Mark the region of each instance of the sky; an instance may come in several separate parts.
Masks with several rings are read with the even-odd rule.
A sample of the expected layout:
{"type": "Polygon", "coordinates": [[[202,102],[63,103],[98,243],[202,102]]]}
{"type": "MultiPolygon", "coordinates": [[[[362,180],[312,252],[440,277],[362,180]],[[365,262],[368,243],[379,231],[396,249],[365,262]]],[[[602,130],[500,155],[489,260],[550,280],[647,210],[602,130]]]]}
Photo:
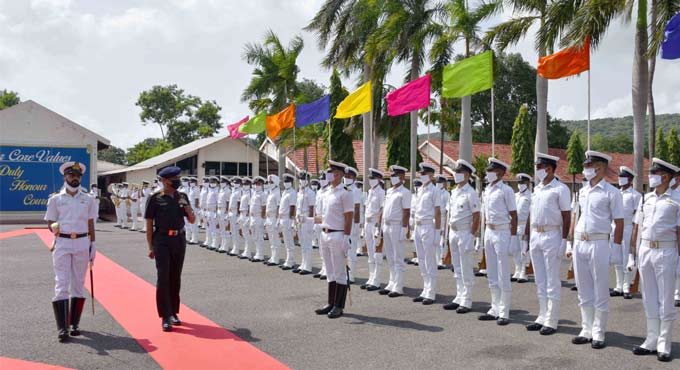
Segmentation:
{"type": "MultiPolygon", "coordinates": [[[[331,73],[320,65],[324,52],[318,48],[315,35],[302,30],[320,7],[322,0],[111,0],[107,1],[77,0],[0,0],[0,88],[18,92],[23,100],[33,100],[110,139],[113,146],[127,148],[148,137],[160,137],[160,129],[152,124],[144,126],[139,118],[139,108],[134,104],[140,92],[157,85],[176,84],[190,94],[217,102],[222,108],[222,124],[230,124],[250,114],[246,103],[241,102],[241,93],[248,83],[252,69],[242,58],[244,44],[261,42],[267,29],[272,29],[285,44],[297,33],[303,37],[305,46],[299,58],[300,78],[312,79],[327,86],[331,73]]],[[[634,31],[632,25],[616,21],[599,48],[591,55],[591,118],[631,116],[631,83],[634,31]]],[[[548,108],[551,115],[563,119],[585,119],[587,115],[587,73],[577,77],[550,82],[548,108]]],[[[680,60],[670,61],[658,59],[654,86],[656,113],[679,113],[680,60]]],[[[508,51],[520,53],[535,67],[537,60],[531,35],[508,51]]],[[[396,65],[386,82],[395,86],[402,85],[406,66],[396,65]]],[[[511,8],[487,22],[489,26],[511,17],[511,8]]],[[[343,81],[351,91],[358,83],[356,76],[343,81]]],[[[461,52],[461,45],[455,45],[456,52],[461,52]]]]}

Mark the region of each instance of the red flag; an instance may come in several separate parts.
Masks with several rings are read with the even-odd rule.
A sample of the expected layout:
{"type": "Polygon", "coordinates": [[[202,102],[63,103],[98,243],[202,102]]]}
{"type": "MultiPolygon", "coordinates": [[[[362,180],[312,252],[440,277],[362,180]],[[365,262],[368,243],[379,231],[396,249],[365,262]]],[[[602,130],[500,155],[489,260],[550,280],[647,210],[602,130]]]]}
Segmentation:
{"type": "Polygon", "coordinates": [[[398,116],[418,109],[427,108],[430,104],[430,92],[431,74],[426,75],[414,80],[399,88],[387,94],[386,98],[388,113],[389,116],[398,116]]]}
{"type": "Polygon", "coordinates": [[[568,48],[548,56],[540,58],[538,64],[538,74],[542,77],[548,79],[558,79],[581,73],[590,69],[590,39],[586,38],[584,45],[580,48],[568,48]]]}
{"type": "Polygon", "coordinates": [[[233,124],[227,126],[229,132],[229,136],[231,139],[235,139],[247,136],[247,134],[242,133],[238,131],[238,129],[241,125],[249,120],[249,116],[246,116],[246,117],[239,121],[233,124]]]}

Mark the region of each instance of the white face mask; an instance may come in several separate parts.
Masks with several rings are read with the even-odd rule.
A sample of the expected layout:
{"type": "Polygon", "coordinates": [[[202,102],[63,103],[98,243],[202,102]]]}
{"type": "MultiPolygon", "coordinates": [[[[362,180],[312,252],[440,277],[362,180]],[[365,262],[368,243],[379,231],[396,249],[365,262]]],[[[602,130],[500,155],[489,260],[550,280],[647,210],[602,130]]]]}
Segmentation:
{"type": "Polygon", "coordinates": [[[596,170],[593,168],[584,168],[583,172],[582,173],[587,181],[589,181],[593,179],[596,175],[596,170]]]}
{"type": "Polygon", "coordinates": [[[354,183],[354,179],[349,179],[351,178],[344,177],[343,180],[344,185],[349,186],[353,184],[354,183]]]}
{"type": "Polygon", "coordinates": [[[321,187],[324,187],[328,185],[328,180],[322,179],[320,181],[319,179],[321,187]]]}
{"type": "Polygon", "coordinates": [[[233,186],[236,190],[237,189],[241,187],[241,185],[237,183],[234,183],[233,186]]]}
{"type": "Polygon", "coordinates": [[[485,178],[485,179],[488,183],[492,183],[496,181],[497,179],[497,174],[494,172],[487,172],[485,178]]]}
{"type": "Polygon", "coordinates": [[[619,176],[618,181],[619,186],[623,186],[628,185],[629,181],[630,180],[626,177],[620,177],[619,176]]]}
{"type": "Polygon", "coordinates": [[[544,181],[544,180],[547,176],[547,171],[544,169],[537,169],[535,172],[535,178],[540,182],[544,181]]]}
{"type": "Polygon", "coordinates": [[[401,180],[399,177],[393,176],[395,177],[390,177],[390,182],[393,186],[398,184],[402,181],[401,180]]]}
{"type": "Polygon", "coordinates": [[[307,186],[307,182],[308,184],[307,180],[300,180],[300,186],[305,187],[303,186],[307,186]]]}
{"type": "Polygon", "coordinates": [[[650,174],[648,180],[649,178],[649,186],[653,188],[655,188],[662,184],[662,180],[660,175],[650,174]]]}
{"type": "Polygon", "coordinates": [[[255,185],[255,189],[257,192],[261,192],[263,190],[263,186],[261,185],[255,185]]]}
{"type": "Polygon", "coordinates": [[[423,184],[424,185],[431,181],[431,179],[429,175],[421,175],[420,178],[423,184]]]}
{"type": "Polygon", "coordinates": [[[79,190],[79,187],[73,187],[70,185],[65,181],[64,183],[64,187],[69,191],[71,192],[75,192],[79,190]]]}
{"type": "Polygon", "coordinates": [[[372,186],[372,188],[378,185],[379,182],[378,179],[369,179],[369,184],[371,188],[372,186]]]}
{"type": "Polygon", "coordinates": [[[462,173],[458,173],[457,171],[454,175],[454,181],[457,185],[465,180],[465,175],[462,173]]]}
{"type": "Polygon", "coordinates": [[[527,185],[525,184],[520,184],[519,183],[518,188],[520,192],[524,192],[527,188],[527,185]]]}
{"type": "Polygon", "coordinates": [[[443,183],[436,183],[435,187],[437,188],[435,189],[442,189],[443,187],[443,183]]]}
{"type": "Polygon", "coordinates": [[[183,187],[187,187],[187,182],[181,182],[181,184],[183,187]]]}
{"type": "Polygon", "coordinates": [[[209,186],[211,188],[216,188],[217,186],[217,184],[215,183],[210,183],[209,186]]]}
{"type": "Polygon", "coordinates": [[[291,188],[292,184],[293,183],[288,182],[284,182],[284,188],[287,189],[291,188]]]}
{"type": "Polygon", "coordinates": [[[312,185],[311,188],[313,188],[311,189],[315,191],[318,190],[318,186],[316,185],[312,185]]]}

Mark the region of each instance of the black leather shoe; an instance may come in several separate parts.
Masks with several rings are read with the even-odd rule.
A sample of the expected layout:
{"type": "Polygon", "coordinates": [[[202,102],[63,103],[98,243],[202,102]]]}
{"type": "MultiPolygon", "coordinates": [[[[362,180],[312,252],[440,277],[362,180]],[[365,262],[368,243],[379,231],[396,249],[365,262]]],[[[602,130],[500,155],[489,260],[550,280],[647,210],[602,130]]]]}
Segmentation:
{"type": "Polygon", "coordinates": [[[434,302],[434,300],[430,299],[423,299],[422,304],[425,305],[432,305],[434,302]]]}
{"type": "Polygon", "coordinates": [[[381,289],[378,286],[368,285],[366,288],[367,291],[375,291],[381,289]]]}
{"type": "Polygon", "coordinates": [[[386,289],[382,289],[377,292],[381,295],[387,295],[391,292],[390,291],[386,289]]]}
{"type": "Polygon", "coordinates": [[[674,305],[676,307],[680,307],[680,300],[675,300],[674,305]]]}
{"type": "Polygon", "coordinates": [[[329,319],[333,319],[341,317],[343,314],[343,309],[336,306],[335,306],[330,310],[332,311],[328,312],[327,316],[329,319]]]}
{"type": "Polygon", "coordinates": [[[511,282],[516,282],[519,280],[517,278],[513,277],[510,278],[511,282]]]}
{"type": "Polygon", "coordinates": [[[460,305],[458,303],[450,302],[452,303],[445,304],[443,307],[444,310],[456,310],[460,305]]]}
{"type": "Polygon", "coordinates": [[[56,324],[58,329],[58,339],[60,343],[66,341],[69,336],[68,328],[69,314],[69,301],[66,299],[52,302],[56,324]]]}
{"type": "Polygon", "coordinates": [[[391,298],[401,297],[403,294],[396,292],[389,292],[388,297],[391,298]]]}
{"type": "Polygon", "coordinates": [[[176,314],[170,317],[170,321],[172,325],[177,326],[181,325],[181,322],[176,314]]]}
{"type": "Polygon", "coordinates": [[[254,259],[250,262],[263,262],[263,260],[258,258],[256,259],[254,259]]]}
{"type": "Polygon", "coordinates": [[[239,255],[238,258],[242,260],[245,259],[249,259],[249,257],[247,256],[239,255]]]}
{"type": "Polygon", "coordinates": [[[299,272],[300,273],[298,274],[302,276],[311,274],[311,271],[304,270],[300,270],[299,272]]]}
{"type": "Polygon", "coordinates": [[[592,342],[592,339],[580,336],[575,336],[577,337],[572,338],[572,343],[578,345],[580,345],[592,342]]]}
{"type": "Polygon", "coordinates": [[[291,270],[292,268],[293,267],[286,266],[282,266],[281,269],[285,271],[287,270],[291,270]]]}
{"type": "Polygon", "coordinates": [[[497,325],[502,326],[508,325],[509,323],[509,319],[503,318],[498,318],[496,321],[497,325]]]}
{"type": "Polygon", "coordinates": [[[611,290],[609,295],[611,296],[609,297],[616,297],[623,296],[623,293],[617,290],[611,290]]]}
{"type": "Polygon", "coordinates": [[[85,298],[70,298],[70,336],[78,336],[82,334],[79,329],[79,325],[80,319],[83,309],[85,302],[85,298]]]}
{"type": "Polygon", "coordinates": [[[419,303],[424,301],[424,297],[420,296],[419,297],[413,298],[412,301],[416,303],[419,303]]]}
{"type": "Polygon", "coordinates": [[[574,286],[569,289],[572,291],[577,291],[578,290],[577,286],[574,286]]]}
{"type": "Polygon", "coordinates": [[[333,308],[333,305],[327,305],[322,308],[314,310],[317,315],[325,315],[329,313],[333,308]]]}
{"type": "Polygon", "coordinates": [[[521,278],[517,280],[517,283],[523,284],[521,283],[527,283],[528,281],[528,279],[521,278]]]}
{"type": "Polygon", "coordinates": [[[327,276],[323,275],[320,277],[320,280],[327,280],[327,276]]]}
{"type": "Polygon", "coordinates": [[[557,329],[545,326],[539,331],[540,335],[545,335],[543,336],[551,335],[557,332],[557,329]]]}
{"type": "Polygon", "coordinates": [[[313,278],[319,278],[322,276],[318,273],[316,274],[315,275],[314,273],[313,278]]]}
{"type": "Polygon", "coordinates": [[[467,307],[463,306],[460,306],[456,311],[457,314],[465,314],[471,311],[471,309],[467,307]]]}
{"type": "Polygon", "coordinates": [[[291,271],[294,273],[300,273],[301,269],[297,268],[296,268],[291,271]]]}
{"type": "Polygon", "coordinates": [[[366,284],[362,284],[360,287],[360,289],[365,290],[367,289],[368,285],[366,284]]]}
{"type": "Polygon", "coordinates": [[[478,320],[481,321],[494,321],[498,319],[499,318],[495,316],[487,313],[478,317],[478,320]]]}
{"type": "Polygon", "coordinates": [[[536,322],[526,325],[526,330],[529,331],[540,331],[543,327],[544,326],[536,322]]]}
{"type": "Polygon", "coordinates": [[[272,262],[267,262],[266,265],[269,266],[276,266],[279,264],[272,262]]]}
{"type": "Polygon", "coordinates": [[[657,353],[657,360],[663,362],[669,362],[671,361],[671,357],[669,353],[657,353]]]}
{"type": "Polygon", "coordinates": [[[165,332],[170,332],[172,329],[172,325],[169,318],[164,318],[162,321],[162,330],[165,332]]]}
{"type": "Polygon", "coordinates": [[[642,356],[647,355],[652,355],[657,353],[657,351],[655,350],[651,350],[644,348],[640,346],[634,346],[632,351],[634,355],[642,356]]]}
{"type": "Polygon", "coordinates": [[[633,298],[632,294],[630,293],[623,293],[623,298],[628,300],[633,298]]]}
{"type": "Polygon", "coordinates": [[[437,268],[439,270],[444,270],[448,268],[444,265],[438,265],[437,268]]]}
{"type": "Polygon", "coordinates": [[[605,341],[601,341],[593,340],[591,344],[591,348],[596,349],[602,349],[606,347],[606,345],[605,341]]]}

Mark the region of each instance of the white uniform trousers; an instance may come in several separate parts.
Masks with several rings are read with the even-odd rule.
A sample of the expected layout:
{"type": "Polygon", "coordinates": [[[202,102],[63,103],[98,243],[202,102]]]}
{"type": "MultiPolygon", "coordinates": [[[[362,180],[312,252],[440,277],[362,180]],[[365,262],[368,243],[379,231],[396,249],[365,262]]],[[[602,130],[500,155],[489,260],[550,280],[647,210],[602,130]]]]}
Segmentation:
{"type": "MultiPolygon", "coordinates": [[[[447,246],[447,235],[444,231],[446,227],[442,227],[442,233],[438,241],[437,239],[436,260],[438,265],[443,265],[443,260],[447,246]]],[[[447,221],[446,212],[441,212],[440,220],[442,220],[442,224],[443,226],[446,219],[447,221]]]]}
{"type": "Polygon", "coordinates": [[[438,247],[438,241],[436,237],[434,224],[417,224],[414,231],[415,235],[414,240],[419,263],[419,267],[423,281],[423,290],[420,296],[426,299],[435,300],[436,296],[437,274],[437,269],[436,250],[438,247]]]}
{"type": "Polygon", "coordinates": [[[241,256],[243,257],[252,258],[255,251],[255,246],[254,241],[253,234],[251,230],[251,218],[244,214],[246,213],[242,214],[239,222],[241,231],[244,238],[244,250],[241,256]]]}
{"type": "Polygon", "coordinates": [[[348,275],[347,276],[346,257],[350,251],[343,245],[344,233],[342,232],[336,232],[326,233],[322,232],[321,243],[320,248],[326,262],[327,274],[327,280],[329,283],[334,282],[341,285],[347,285],[348,275]]]}
{"type": "Polygon", "coordinates": [[[198,220],[196,219],[193,224],[191,224],[187,225],[187,231],[188,229],[191,235],[188,238],[191,243],[196,244],[199,242],[199,229],[198,220]]]}
{"type": "Polygon", "coordinates": [[[625,224],[623,231],[623,237],[621,245],[621,249],[613,246],[613,240],[614,238],[613,231],[610,237],[610,246],[612,249],[612,253],[620,253],[622,256],[618,258],[622,263],[614,265],[616,280],[616,285],[614,289],[619,292],[629,293],[631,284],[635,276],[635,271],[630,272],[625,268],[628,263],[628,258],[630,250],[630,240],[633,228],[632,224],[625,224]]]}
{"type": "Polygon", "coordinates": [[[529,255],[526,256],[522,255],[522,239],[524,235],[524,231],[526,223],[526,220],[522,221],[518,221],[518,230],[517,235],[519,240],[520,246],[516,252],[512,256],[513,261],[515,266],[515,270],[513,274],[513,278],[518,279],[527,279],[526,272],[526,268],[528,264],[530,259],[529,255]]]}
{"type": "Polygon", "coordinates": [[[120,220],[119,224],[123,227],[127,227],[127,206],[124,200],[120,202],[119,208],[120,216],[120,220]]]}
{"type": "Polygon", "coordinates": [[[143,197],[139,199],[139,208],[142,219],[142,226],[141,231],[146,231],[146,222],[144,217],[145,217],[146,206],[147,198],[143,197]]]}
{"type": "Polygon", "coordinates": [[[278,264],[280,263],[280,255],[281,239],[279,234],[278,219],[276,215],[268,215],[265,228],[267,233],[271,251],[271,254],[268,262],[278,264]]]}
{"type": "Polygon", "coordinates": [[[264,260],[264,221],[262,217],[257,217],[253,216],[255,217],[251,217],[250,224],[250,231],[251,239],[255,249],[255,254],[254,259],[260,260],[264,260]]]}
{"type": "Polygon", "coordinates": [[[529,246],[529,251],[531,258],[539,305],[539,313],[535,321],[537,323],[555,329],[557,328],[559,319],[560,291],[561,287],[560,270],[562,259],[561,243],[562,239],[562,230],[551,230],[544,232],[539,232],[534,230],[531,235],[529,246]]]}
{"type": "Polygon", "coordinates": [[[406,264],[404,260],[405,255],[406,241],[400,239],[401,230],[402,228],[400,224],[387,224],[383,226],[383,252],[386,257],[389,270],[389,282],[385,289],[396,293],[403,294],[404,275],[406,270],[406,264]]]}
{"type": "Polygon", "coordinates": [[[215,239],[217,228],[217,218],[216,209],[210,205],[207,209],[206,207],[204,218],[205,217],[207,225],[206,230],[206,238],[204,244],[212,247],[215,239]]]}
{"type": "Polygon", "coordinates": [[[295,245],[294,240],[293,220],[288,217],[284,219],[279,219],[280,227],[283,238],[283,243],[285,247],[286,251],[286,258],[284,264],[285,267],[293,267],[295,263],[294,252],[295,245]]]}
{"type": "Polygon", "coordinates": [[[84,286],[89,260],[89,249],[90,241],[88,237],[72,239],[57,237],[55,249],[52,255],[53,259],[53,266],[55,274],[55,294],[53,301],[63,300],[71,298],[86,298],[86,290],[84,286]]]}
{"type": "Polygon", "coordinates": [[[611,252],[608,240],[584,241],[576,240],[575,243],[573,260],[575,279],[578,290],[578,296],[582,313],[582,328],[580,336],[604,342],[607,323],[609,292],[609,264],[611,252]]]}
{"type": "Polygon", "coordinates": [[[229,221],[231,233],[232,243],[232,248],[230,252],[232,254],[236,254],[236,255],[240,254],[243,241],[243,237],[240,233],[239,216],[237,212],[232,212],[229,217],[229,221]]]}
{"type": "Polygon", "coordinates": [[[301,263],[299,267],[302,270],[310,272],[312,271],[312,255],[313,247],[312,243],[313,235],[313,223],[306,220],[299,224],[298,233],[298,237],[301,248],[301,263]]]}
{"type": "Polygon", "coordinates": [[[352,228],[350,235],[350,244],[351,246],[348,255],[349,276],[350,282],[354,282],[355,273],[357,261],[357,253],[361,253],[361,246],[360,229],[359,224],[353,223],[352,228]]]}
{"type": "Polygon", "coordinates": [[[228,219],[226,209],[218,209],[217,215],[218,225],[217,235],[219,236],[219,251],[223,251],[226,252],[228,248],[229,242],[231,238],[229,233],[226,229],[226,224],[228,223],[228,219]]]}
{"type": "Polygon", "coordinates": [[[138,230],[139,228],[139,200],[137,201],[131,201],[130,211],[131,215],[132,223],[131,230],[138,230]]]}
{"type": "Polygon", "coordinates": [[[318,247],[319,245],[319,253],[321,261],[322,266],[321,269],[319,273],[320,276],[326,276],[326,263],[324,259],[323,253],[321,253],[320,245],[322,234],[322,229],[321,224],[315,224],[313,228],[317,245],[318,247]]]}
{"type": "Polygon", "coordinates": [[[374,222],[367,222],[364,223],[364,239],[367,245],[368,263],[369,277],[366,284],[373,286],[380,287],[381,283],[380,277],[380,273],[382,269],[383,258],[383,254],[376,252],[377,243],[380,241],[375,236],[376,228],[374,222]]]}
{"type": "Polygon", "coordinates": [[[487,277],[491,295],[491,308],[487,313],[500,318],[508,319],[510,310],[512,289],[510,278],[510,260],[509,247],[511,235],[510,230],[493,230],[487,228],[484,236],[485,240],[484,244],[484,248],[486,255],[487,277]]]}
{"type": "Polygon", "coordinates": [[[475,281],[473,262],[474,244],[474,237],[469,230],[449,230],[449,246],[451,254],[454,273],[454,277],[456,285],[456,295],[453,301],[463,307],[471,308],[472,302],[472,292],[475,281]]]}
{"type": "Polygon", "coordinates": [[[675,285],[675,300],[680,301],[680,259],[679,259],[677,267],[675,285]]]}

